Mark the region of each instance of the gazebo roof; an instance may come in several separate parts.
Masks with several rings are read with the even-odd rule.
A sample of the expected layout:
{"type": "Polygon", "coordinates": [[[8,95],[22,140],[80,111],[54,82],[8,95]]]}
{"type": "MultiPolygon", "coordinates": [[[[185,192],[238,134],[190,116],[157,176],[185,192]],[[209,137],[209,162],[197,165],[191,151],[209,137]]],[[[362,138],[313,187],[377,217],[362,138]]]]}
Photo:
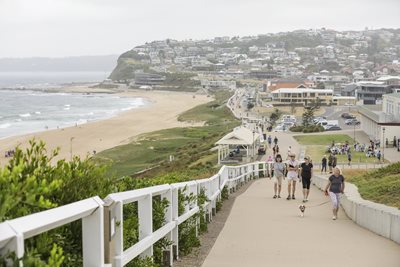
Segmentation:
{"type": "Polygon", "coordinates": [[[252,145],[253,141],[257,140],[260,136],[259,132],[254,132],[254,138],[253,135],[253,131],[247,128],[243,127],[237,127],[230,133],[229,133],[222,138],[218,141],[215,143],[218,145],[252,145]]]}

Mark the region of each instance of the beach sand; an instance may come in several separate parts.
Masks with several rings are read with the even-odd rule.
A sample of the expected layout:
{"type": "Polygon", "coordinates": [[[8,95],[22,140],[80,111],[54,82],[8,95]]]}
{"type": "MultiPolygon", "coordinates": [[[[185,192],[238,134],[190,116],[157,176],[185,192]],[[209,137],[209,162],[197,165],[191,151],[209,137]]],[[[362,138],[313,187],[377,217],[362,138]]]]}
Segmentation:
{"type": "Polygon", "coordinates": [[[147,99],[153,103],[145,107],[134,109],[120,114],[112,118],[67,128],[44,131],[37,133],[8,138],[0,140],[0,166],[4,166],[9,159],[4,157],[4,151],[12,149],[18,145],[23,148],[27,147],[28,142],[33,138],[45,141],[47,150],[50,151],[58,147],[62,148],[57,159],[65,158],[69,160],[71,156],[71,149],[73,155],[77,155],[82,158],[89,154],[92,155],[94,150],[98,152],[120,145],[125,144],[140,134],[168,128],[195,126],[201,125],[201,123],[188,123],[178,122],[177,118],[179,114],[196,106],[213,100],[213,98],[202,95],[196,95],[193,93],[189,93],[162,91],[131,91],[119,93],[117,95],[133,97],[142,97],[147,99]]]}

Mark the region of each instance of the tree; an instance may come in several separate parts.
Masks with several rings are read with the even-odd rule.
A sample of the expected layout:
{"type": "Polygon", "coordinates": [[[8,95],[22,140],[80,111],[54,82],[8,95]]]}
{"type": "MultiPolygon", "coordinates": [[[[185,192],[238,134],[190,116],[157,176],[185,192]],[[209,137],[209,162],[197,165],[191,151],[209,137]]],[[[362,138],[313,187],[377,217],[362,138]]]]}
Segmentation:
{"type": "MultiPolygon", "coordinates": [[[[111,179],[105,177],[106,166],[98,166],[88,158],[82,160],[78,157],[74,157],[72,161],[60,160],[54,163],[54,159],[58,154],[59,148],[48,153],[43,141],[30,140],[30,147],[24,151],[17,146],[14,155],[7,166],[0,168],[0,222],[34,213],[97,195],[104,197],[115,189],[111,179]]],[[[13,259],[17,261],[21,260],[25,266],[65,266],[82,266],[82,260],[80,254],[81,250],[81,222],[77,221],[49,232],[44,233],[36,237],[25,240],[26,253],[23,259],[13,259]]],[[[0,267],[4,258],[0,258],[0,267]]],[[[13,260],[12,254],[8,259],[13,260]]]]}
{"type": "Polygon", "coordinates": [[[312,121],[314,117],[314,109],[312,108],[306,108],[306,109],[302,116],[302,125],[305,127],[307,127],[311,125],[312,123],[312,121]]]}

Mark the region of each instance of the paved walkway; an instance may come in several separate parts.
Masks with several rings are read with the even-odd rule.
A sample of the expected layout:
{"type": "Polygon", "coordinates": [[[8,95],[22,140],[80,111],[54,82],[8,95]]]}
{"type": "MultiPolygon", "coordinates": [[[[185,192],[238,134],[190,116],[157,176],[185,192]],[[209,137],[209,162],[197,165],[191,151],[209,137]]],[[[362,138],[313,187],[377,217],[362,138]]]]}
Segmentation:
{"type": "MultiPolygon", "coordinates": [[[[226,223],[211,251],[204,262],[203,267],[227,266],[231,267],[238,266],[305,266],[309,267],[313,266],[324,267],[328,266],[374,267],[378,266],[387,267],[400,267],[400,245],[358,226],[345,216],[343,210],[339,210],[339,219],[334,222],[331,218],[331,208],[330,203],[317,206],[329,200],[314,186],[311,191],[304,218],[300,218],[298,206],[301,202],[301,192],[298,187],[296,194],[297,200],[285,200],[286,190],[283,191],[282,199],[272,199],[273,191],[273,182],[268,177],[254,182],[247,191],[237,198],[226,223]]],[[[284,181],[284,190],[286,185],[284,181]]]]}

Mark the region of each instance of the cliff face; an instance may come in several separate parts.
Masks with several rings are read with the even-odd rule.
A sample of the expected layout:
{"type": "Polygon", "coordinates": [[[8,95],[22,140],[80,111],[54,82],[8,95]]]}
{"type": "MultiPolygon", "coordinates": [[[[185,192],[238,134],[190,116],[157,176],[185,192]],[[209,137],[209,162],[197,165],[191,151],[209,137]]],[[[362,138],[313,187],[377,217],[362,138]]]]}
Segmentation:
{"type": "Polygon", "coordinates": [[[146,62],[150,60],[148,56],[142,56],[132,50],[131,50],[124,53],[118,58],[117,65],[111,73],[109,78],[113,80],[118,80],[133,79],[134,77],[134,72],[137,70],[148,70],[149,66],[150,65],[146,62]]]}

